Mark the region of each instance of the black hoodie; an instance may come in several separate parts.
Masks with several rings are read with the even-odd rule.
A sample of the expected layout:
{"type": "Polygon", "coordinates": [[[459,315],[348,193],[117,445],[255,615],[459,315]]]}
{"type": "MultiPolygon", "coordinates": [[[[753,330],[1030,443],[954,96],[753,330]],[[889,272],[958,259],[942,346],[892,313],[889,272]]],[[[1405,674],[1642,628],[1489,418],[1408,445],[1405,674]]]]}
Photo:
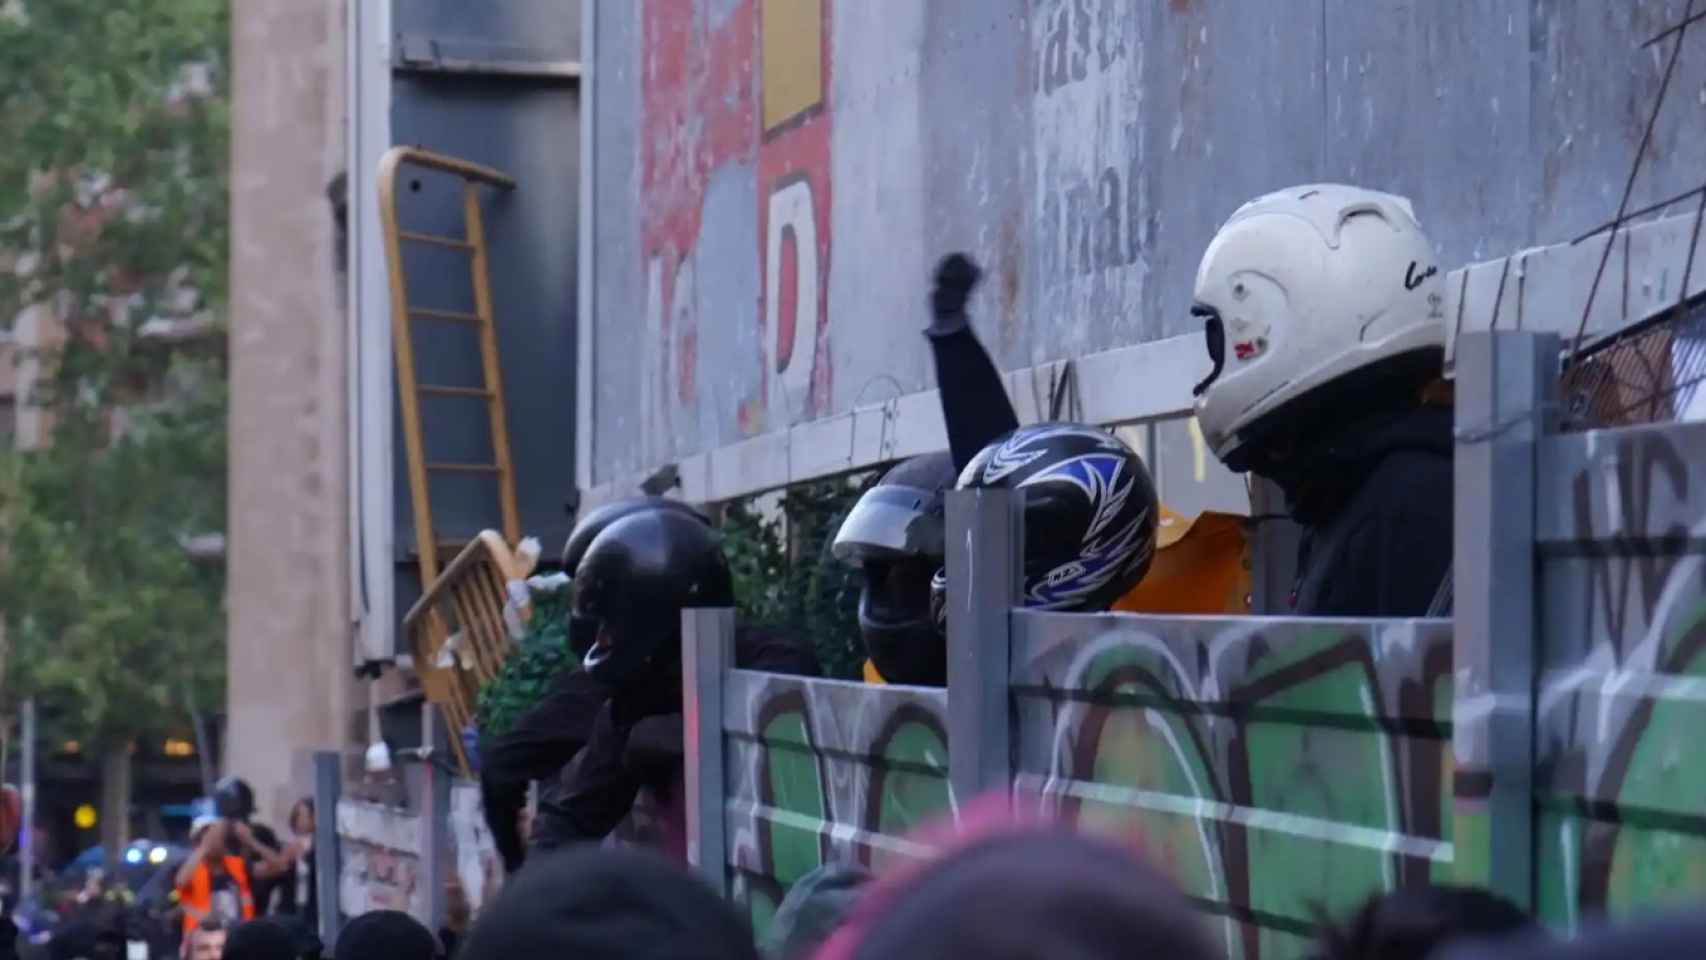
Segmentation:
{"type": "Polygon", "coordinates": [[[1402,617],[1425,615],[1451,566],[1453,530],[1453,450],[1452,411],[1444,408],[1424,407],[1358,422],[1339,430],[1335,439],[1298,458],[1308,470],[1308,482],[1280,482],[1291,498],[1294,519],[1304,526],[1293,606],[1299,616],[1402,617]]]}

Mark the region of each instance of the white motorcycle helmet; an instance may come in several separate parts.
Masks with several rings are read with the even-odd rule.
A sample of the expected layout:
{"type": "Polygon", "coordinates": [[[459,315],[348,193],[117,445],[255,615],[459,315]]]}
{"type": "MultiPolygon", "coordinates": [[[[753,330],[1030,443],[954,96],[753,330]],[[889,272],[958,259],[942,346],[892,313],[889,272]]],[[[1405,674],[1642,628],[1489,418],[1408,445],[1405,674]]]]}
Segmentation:
{"type": "Polygon", "coordinates": [[[1201,261],[1195,284],[1193,314],[1204,318],[1213,371],[1196,389],[1196,414],[1206,442],[1221,460],[1238,469],[1249,469],[1243,448],[1272,424],[1270,415],[1326,385],[1401,357],[1429,362],[1428,351],[1443,351],[1445,332],[1443,285],[1433,250],[1406,198],[1346,185],[1302,185],[1257,198],[1238,209],[1212,240],[1201,261]]]}

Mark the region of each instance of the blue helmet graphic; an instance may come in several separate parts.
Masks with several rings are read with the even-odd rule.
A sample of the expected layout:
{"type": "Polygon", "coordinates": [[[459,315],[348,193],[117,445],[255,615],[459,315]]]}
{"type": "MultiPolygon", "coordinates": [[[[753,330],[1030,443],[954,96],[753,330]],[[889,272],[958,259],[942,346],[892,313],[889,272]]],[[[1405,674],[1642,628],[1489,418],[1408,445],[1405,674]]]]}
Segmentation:
{"type": "Polygon", "coordinates": [[[1024,498],[1025,564],[1024,604],[1029,607],[1056,610],[1095,611],[1107,609],[1141,581],[1154,555],[1159,507],[1151,475],[1136,453],[1107,431],[1085,424],[1051,423],[1023,427],[991,443],[961,472],[959,489],[1002,488],[1020,490],[1024,498]]]}

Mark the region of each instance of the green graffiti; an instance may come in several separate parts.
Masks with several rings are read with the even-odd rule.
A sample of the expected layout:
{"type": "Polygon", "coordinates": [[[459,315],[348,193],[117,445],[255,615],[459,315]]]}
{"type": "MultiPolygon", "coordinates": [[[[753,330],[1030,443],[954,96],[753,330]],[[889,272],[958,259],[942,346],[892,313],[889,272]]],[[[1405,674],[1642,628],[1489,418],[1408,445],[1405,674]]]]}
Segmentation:
{"type": "Polygon", "coordinates": [[[897,836],[950,809],[950,795],[947,777],[947,746],[938,732],[921,723],[908,722],[898,727],[888,740],[881,758],[890,768],[883,780],[878,798],[876,819],[870,828],[879,834],[897,836]]]}
{"type": "MultiPolygon", "coordinates": [[[[753,818],[760,863],[746,866],[747,908],[754,930],[761,938],[769,927],[786,892],[805,875],[822,865],[831,834],[854,837],[855,849],[843,855],[864,857],[860,850],[874,837],[903,837],[922,822],[951,810],[946,741],[936,724],[897,716],[866,758],[853,751],[822,752],[811,742],[809,717],[804,708],[782,701],[762,727],[759,767],[764,811],[753,818]],[[826,795],[826,784],[851,782],[863,777],[864,790],[846,790],[836,798],[826,795]]],[[[868,854],[871,866],[881,869],[886,858],[880,845],[871,845],[868,854]]]]}
{"type": "Polygon", "coordinates": [[[768,745],[766,774],[770,793],[770,804],[775,810],[794,815],[783,822],[769,821],[770,875],[785,889],[822,863],[820,835],[828,819],[827,801],[823,795],[818,759],[805,745],[809,743],[806,718],[802,712],[788,712],[774,717],[764,729],[765,740],[768,745]]]}
{"type": "MultiPolygon", "coordinates": [[[[1251,906],[1263,912],[1309,922],[1317,905],[1336,910],[1348,907],[1375,891],[1393,886],[1392,859],[1387,850],[1366,846],[1370,834],[1360,834],[1361,840],[1325,838],[1307,828],[1326,823],[1356,825],[1392,833],[1401,829],[1394,814],[1396,803],[1387,734],[1282,723],[1249,723],[1245,736],[1251,808],[1285,812],[1288,816],[1271,827],[1248,830],[1248,846],[1251,906]],[[1286,883],[1261,883],[1261,877],[1288,877],[1286,883]]],[[[1261,705],[1361,716],[1369,714],[1367,681],[1361,665],[1348,665],[1279,691],[1261,701],[1261,705]]]]}
{"type": "MultiPolygon", "coordinates": [[[[1691,698],[1654,698],[1646,727],[1636,745],[1616,800],[1622,822],[1616,831],[1616,845],[1611,860],[1605,907],[1614,913],[1676,901],[1697,899],[1706,889],[1706,841],[1692,821],[1706,792],[1706,765],[1697,761],[1702,712],[1698,701],[1691,698]]],[[[1706,675],[1706,657],[1697,655],[1673,676],[1700,678],[1706,675]]]]}

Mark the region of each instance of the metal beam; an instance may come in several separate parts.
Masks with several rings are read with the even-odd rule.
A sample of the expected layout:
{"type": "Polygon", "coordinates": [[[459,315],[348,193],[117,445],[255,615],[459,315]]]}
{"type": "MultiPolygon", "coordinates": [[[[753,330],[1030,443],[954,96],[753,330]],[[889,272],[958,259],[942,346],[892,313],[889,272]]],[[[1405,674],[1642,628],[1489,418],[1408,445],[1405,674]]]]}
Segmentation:
{"type": "Polygon", "coordinates": [[[1019,603],[1022,592],[1024,537],[1021,495],[1000,488],[950,492],[947,499],[948,736],[950,785],[957,805],[991,790],[1006,789],[1011,782],[1013,761],[1008,686],[1011,658],[1011,612],[1019,603]]]}
{"type": "Polygon", "coordinates": [[[689,861],[719,893],[728,894],[724,721],[725,707],[725,676],[734,664],[735,610],[696,608],[682,611],[683,721],[684,725],[687,852],[689,861]]]}
{"type": "Polygon", "coordinates": [[[432,37],[416,34],[401,34],[395,47],[392,68],[399,73],[432,73],[474,75],[494,78],[577,83],[583,73],[582,62],[572,51],[543,49],[491,43],[468,38],[432,37]]]}
{"type": "Polygon", "coordinates": [[[1538,653],[1537,557],[1535,547],[1537,446],[1546,430],[1557,392],[1560,338],[1555,334],[1477,332],[1463,336],[1457,354],[1454,568],[1455,617],[1454,664],[1455,675],[1454,748],[1459,785],[1474,777],[1490,782],[1485,799],[1469,798],[1487,819],[1488,850],[1458,853],[1486,861],[1486,884],[1525,907],[1535,907],[1536,891],[1534,814],[1534,691],[1538,653]]]}
{"type": "Polygon", "coordinates": [[[319,935],[327,954],[332,953],[340,926],[339,880],[341,873],[337,831],[337,808],[341,793],[342,755],[335,751],[319,751],[314,754],[315,784],[314,791],[316,816],[313,842],[315,850],[315,870],[314,879],[317,903],[316,921],[319,935]]]}
{"type": "MultiPolygon", "coordinates": [[[[583,492],[593,487],[594,377],[596,269],[596,220],[599,207],[596,202],[597,124],[597,2],[581,2],[582,81],[579,89],[581,128],[580,143],[577,264],[576,356],[575,361],[575,487],[583,492]]],[[[588,506],[576,499],[577,509],[585,510],[588,506]]]]}

